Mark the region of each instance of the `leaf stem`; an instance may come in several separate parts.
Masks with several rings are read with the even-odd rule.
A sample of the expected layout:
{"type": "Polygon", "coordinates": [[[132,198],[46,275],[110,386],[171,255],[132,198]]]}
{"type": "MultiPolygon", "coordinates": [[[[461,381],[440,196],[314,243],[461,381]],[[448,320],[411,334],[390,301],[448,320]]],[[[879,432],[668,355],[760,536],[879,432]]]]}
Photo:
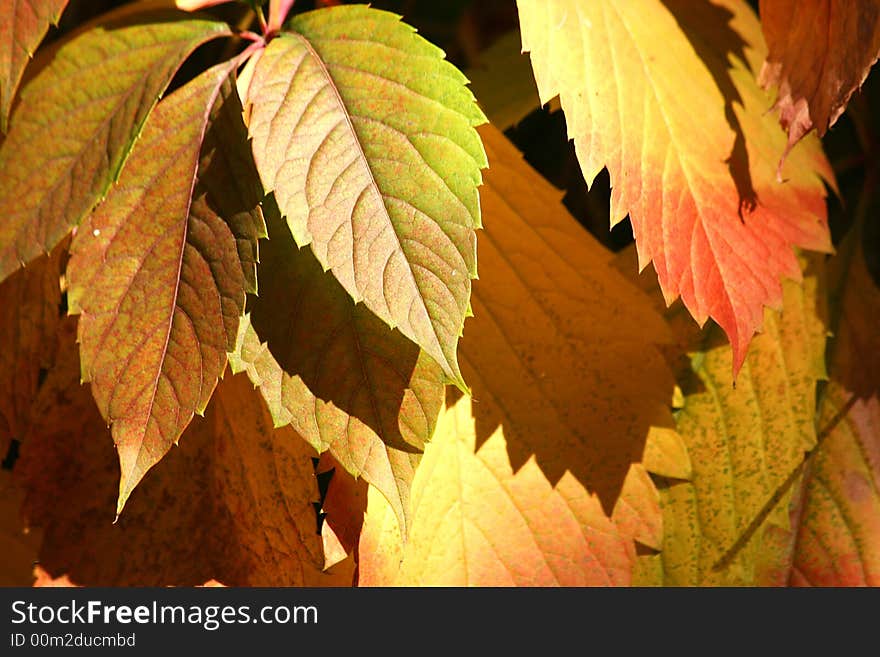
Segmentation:
{"type": "Polygon", "coordinates": [[[264,36],[268,36],[268,28],[266,20],[261,6],[255,5],[254,9],[258,20],[261,31],[264,36]]]}
{"type": "Polygon", "coordinates": [[[717,572],[724,569],[730,565],[739,553],[748,543],[785,494],[794,484],[809,464],[826,438],[830,435],[833,430],[848,414],[858,399],[858,394],[852,394],[848,400],[829,421],[823,429],[816,435],[816,443],[812,449],[804,454],[803,458],[786,479],[777,489],[730,548],[720,557],[712,567],[712,571],[717,572]]]}

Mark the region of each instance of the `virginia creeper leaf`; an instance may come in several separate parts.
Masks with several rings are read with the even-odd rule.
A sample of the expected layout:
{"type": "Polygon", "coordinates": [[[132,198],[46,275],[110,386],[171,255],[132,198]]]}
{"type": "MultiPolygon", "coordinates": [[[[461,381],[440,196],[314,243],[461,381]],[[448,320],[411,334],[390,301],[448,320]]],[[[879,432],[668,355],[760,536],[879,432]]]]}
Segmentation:
{"type": "MultiPolygon", "coordinates": [[[[368,561],[359,563],[359,586],[404,585],[475,586],[628,585],[632,556],[628,542],[603,511],[598,498],[587,493],[575,478],[566,474],[554,487],[532,459],[515,472],[511,466],[502,430],[478,446],[471,399],[464,397],[442,414],[434,440],[427,447],[413,484],[413,522],[393,579],[384,581],[392,569],[377,572],[368,561]]],[[[397,561],[394,551],[385,542],[375,543],[372,523],[382,524],[382,506],[387,507],[387,501],[370,491],[367,518],[359,552],[375,560],[397,561]]]]}
{"type": "Polygon", "coordinates": [[[472,277],[476,276],[476,229],[481,224],[477,189],[487,160],[474,126],[485,121],[459,71],[443,59],[443,52],[420,37],[395,15],[361,6],[343,6],[296,15],[287,26],[295,33],[285,33],[270,42],[255,66],[245,105],[256,163],[266,191],[272,191],[298,245],[310,244],[323,268],[330,269],[351,296],[415,342],[436,360],[453,382],[464,388],[455,352],[468,307],[472,277]]]}
{"type": "Polygon", "coordinates": [[[231,518],[231,542],[243,547],[238,558],[227,560],[219,577],[227,584],[274,586],[330,585],[332,577],[320,575],[325,563],[320,535],[316,531],[316,517],[313,505],[318,499],[318,489],[312,459],[317,453],[288,426],[275,430],[267,406],[245,375],[228,377],[219,387],[207,416],[215,434],[214,494],[231,518]]]}
{"type": "Polygon", "coordinates": [[[694,379],[683,383],[685,395],[683,408],[677,413],[676,426],[689,451],[692,473],[688,481],[670,480],[661,490],[661,502],[664,512],[664,540],[661,553],[662,580],[653,582],[668,585],[776,585],[786,580],[791,557],[791,525],[788,510],[793,488],[790,477],[798,471],[806,453],[816,445],[816,386],[825,376],[824,360],[825,330],[819,318],[820,289],[818,279],[810,269],[800,285],[788,280],[784,285],[784,311],[765,310],[764,332],[756,337],[734,388],[728,377],[733,356],[731,347],[722,343],[716,326],[703,333],[703,345],[690,353],[694,379]],[[778,494],[778,501],[764,518],[762,514],[778,494]]]}
{"type": "Polygon", "coordinates": [[[65,245],[59,245],[51,254],[42,256],[0,283],[0,305],[4,310],[0,323],[0,394],[0,458],[6,455],[11,440],[23,438],[30,420],[32,403],[39,387],[41,374],[52,365],[57,341],[56,334],[60,314],[61,290],[61,276],[66,253],[65,245]]]}
{"type": "Polygon", "coordinates": [[[612,226],[629,214],[638,250],[640,270],[652,261],[667,303],[680,296],[700,326],[710,317],[722,326],[734,348],[733,373],[740,369],[752,337],[761,327],[764,306],[778,307],[782,299],[781,277],[801,279],[793,246],[830,251],[822,177],[833,179],[817,138],[787,160],[785,184],[775,181],[777,155],[785,145],[785,135],[767,112],[768,100],[754,79],[764,55],[759,23],[743,0],[619,2],[615,0],[518,0],[524,50],[529,50],[542,103],[558,94],[585,178],[590,182],[606,166],[612,182],[611,217],[612,226]]]}
{"type": "Polygon", "coordinates": [[[206,415],[191,424],[181,442],[139,486],[116,524],[112,523],[112,511],[118,491],[118,460],[107,428],[86,385],[81,385],[74,318],[68,318],[64,326],[67,338],[57,365],[49,374],[35,404],[42,411],[23,444],[15,474],[26,493],[23,525],[42,532],[38,561],[54,577],[66,574],[74,583],[86,585],[195,585],[213,579],[232,585],[350,585],[322,571],[323,557],[312,504],[319,496],[312,468],[313,450],[289,430],[273,431],[265,404],[244,377],[228,378],[220,383],[206,415]]]}
{"type": "Polygon", "coordinates": [[[525,164],[520,153],[492,126],[480,130],[490,162],[481,196],[485,228],[481,241],[481,275],[473,294],[474,313],[460,347],[462,370],[473,386],[473,397],[448,404],[413,482],[410,534],[403,542],[381,500],[371,493],[359,549],[359,584],[524,585],[627,584],[635,557],[634,539],[651,546],[661,543],[663,531],[656,491],[641,462],[654,427],[671,429],[669,406],[674,382],[654,343],[669,339],[663,321],[637,289],[610,266],[611,256],[562,209],[560,193],[525,164]]]}
{"type": "Polygon", "coordinates": [[[67,4],[67,0],[5,0],[3,9],[4,19],[0,26],[0,131],[5,133],[13,99],[25,68],[49,28],[50,24],[56,24],[67,4]]]}
{"type": "MultiPolygon", "coordinates": [[[[814,455],[807,471],[803,502],[797,510],[801,518],[790,582],[795,585],[830,586],[880,586],[880,403],[875,395],[855,402],[842,422],[837,423],[814,455]]],[[[833,382],[824,394],[819,424],[823,426],[845,407],[852,393],[833,382]]]]}
{"type": "Polygon", "coordinates": [[[322,455],[318,467],[319,474],[327,473],[331,476],[321,510],[323,515],[322,536],[327,567],[344,559],[355,552],[358,544],[366,510],[369,488],[365,480],[353,478],[328,452],[322,455]]]}
{"type": "MultiPolygon", "coordinates": [[[[878,204],[868,196],[863,198],[858,210],[856,227],[842,243],[835,258],[832,276],[836,294],[833,333],[830,343],[829,372],[831,381],[822,396],[818,426],[830,430],[808,463],[802,498],[796,510],[799,521],[790,583],[797,585],[832,586],[880,586],[880,426],[880,291],[869,273],[862,245],[864,222],[873,220],[878,204]],[[837,413],[845,413],[843,419],[836,421],[837,413]]],[[[872,194],[873,186],[868,182],[867,193],[872,194]]]]}
{"type": "Polygon", "coordinates": [[[461,345],[462,368],[473,387],[479,442],[503,426],[514,471],[534,456],[552,484],[568,470],[601,499],[610,514],[631,464],[641,462],[650,427],[671,427],[670,402],[675,381],[655,345],[670,340],[665,323],[640,292],[611,267],[612,255],[587,234],[561,206],[561,194],[525,163],[517,149],[492,126],[480,131],[492,164],[480,195],[486,224],[481,243],[481,276],[473,295],[474,318],[468,322],[468,332],[461,345]]]}
{"type": "Polygon", "coordinates": [[[177,11],[156,9],[140,11],[136,5],[122,9],[84,28],[34,62],[44,67],[25,85],[7,137],[0,148],[0,168],[3,172],[3,183],[0,187],[0,213],[5,218],[0,227],[0,280],[54,246],[103,198],[116,178],[158,98],[188,54],[205,41],[229,34],[224,23],[183,16],[177,11]]]}
{"type": "Polygon", "coordinates": [[[197,174],[210,168],[216,148],[236,148],[236,143],[217,137],[200,166],[200,154],[211,112],[236,92],[228,82],[226,94],[220,90],[233,68],[229,62],[217,65],[163,100],[152,114],[115,188],[76,233],[68,271],[70,312],[82,314],[79,326],[83,379],[92,382],[92,392],[105,419],[111,424],[121,466],[118,513],[141,478],[176,442],[196,411],[201,415],[226,364],[226,351],[233,348],[245,297],[244,277],[234,236],[224,219],[233,190],[220,196],[197,184],[197,174]]]}
{"type": "Polygon", "coordinates": [[[789,136],[785,154],[814,127],[822,137],[844,111],[853,92],[861,86],[880,53],[880,7],[875,0],[822,0],[814,2],[797,2],[793,0],[760,0],[761,23],[769,51],[758,80],[766,88],[778,86],[778,96],[775,104],[781,124],[789,136]]]}
{"type": "Polygon", "coordinates": [[[387,496],[404,525],[414,459],[432,434],[443,401],[444,385],[442,373],[436,363],[396,330],[391,329],[361,304],[356,305],[335,278],[323,269],[309,249],[298,249],[285,224],[269,203],[267,215],[270,239],[261,246],[261,295],[249,299],[249,315],[242,321],[236,352],[230,359],[235,371],[246,370],[267,401],[277,426],[289,424],[319,452],[329,450],[349,473],[363,477],[387,496]]]}

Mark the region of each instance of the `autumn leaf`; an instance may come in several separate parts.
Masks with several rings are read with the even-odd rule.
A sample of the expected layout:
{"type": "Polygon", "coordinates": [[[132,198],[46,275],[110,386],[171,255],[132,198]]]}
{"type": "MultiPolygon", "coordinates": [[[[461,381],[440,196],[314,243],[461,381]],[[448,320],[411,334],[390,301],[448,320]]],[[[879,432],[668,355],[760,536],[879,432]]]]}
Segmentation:
{"type": "Polygon", "coordinates": [[[558,94],[586,181],[591,181],[606,166],[611,176],[611,225],[630,215],[638,250],[640,270],[652,261],[668,305],[679,296],[701,326],[711,317],[723,328],[734,348],[732,364],[734,375],[742,367],[752,335],[761,328],[764,305],[778,308],[782,300],[781,278],[801,279],[793,246],[830,251],[822,178],[833,179],[818,140],[813,139],[787,161],[784,185],[775,180],[776,158],[786,140],[776,121],[765,112],[769,102],[754,79],[764,55],[759,23],[743,0],[689,2],[676,0],[627,3],[602,0],[586,3],[575,0],[518,0],[524,47],[530,54],[542,103],[558,94]]]}
{"type": "Polygon", "coordinates": [[[177,447],[147,477],[131,497],[124,514],[113,524],[113,510],[118,488],[118,462],[112,440],[87,386],[80,385],[74,319],[68,318],[59,364],[50,372],[35,404],[42,412],[23,443],[14,474],[25,494],[23,525],[42,531],[38,561],[53,578],[66,574],[73,583],[84,585],[196,585],[214,579],[229,585],[259,585],[324,586],[349,585],[351,581],[322,571],[324,559],[312,504],[319,498],[312,465],[313,450],[289,429],[274,431],[264,402],[244,377],[229,377],[220,383],[205,418],[194,421],[177,447]]]}
{"type": "Polygon", "coordinates": [[[65,244],[61,244],[50,254],[42,256],[0,283],[0,307],[5,309],[0,319],[0,378],[0,455],[6,455],[11,440],[22,440],[31,418],[31,407],[40,384],[41,375],[52,365],[56,347],[56,333],[61,310],[61,277],[66,254],[65,244]]]}
{"type": "MultiPolygon", "coordinates": [[[[501,431],[483,443],[477,452],[475,422],[469,397],[463,397],[442,416],[434,441],[428,446],[414,482],[414,521],[404,548],[400,565],[392,581],[382,581],[362,562],[359,568],[361,586],[401,585],[406,586],[543,586],[624,585],[629,583],[630,556],[626,539],[603,512],[599,499],[587,493],[572,475],[566,475],[553,487],[532,459],[514,474],[501,431]]],[[[380,559],[387,558],[385,544],[371,544],[372,531],[365,527],[359,551],[380,559]]],[[[384,499],[371,493],[368,505],[368,522],[373,522],[374,506],[387,504],[384,499]]]]}
{"type": "MultiPolygon", "coordinates": [[[[235,237],[224,219],[248,208],[232,186],[212,195],[212,188],[199,186],[196,179],[221,158],[213,158],[215,149],[245,149],[247,144],[217,136],[203,159],[200,154],[212,112],[222,112],[223,102],[236,102],[233,86],[226,81],[233,67],[229,62],[217,65],[162,101],[151,115],[117,185],[78,231],[71,248],[69,305],[72,313],[81,313],[79,336],[84,380],[90,381],[99,408],[112,429],[120,460],[121,474],[117,514],[140,479],[177,441],[194,414],[203,412],[226,363],[226,352],[233,348],[245,299],[245,282],[235,237]]],[[[243,237],[247,241],[255,231],[250,229],[243,237]]]]}
{"type": "Polygon", "coordinates": [[[469,306],[471,279],[476,276],[476,229],[481,225],[477,190],[486,159],[474,126],[485,121],[460,72],[442,58],[442,51],[424,40],[392,14],[359,6],[342,6],[297,15],[287,24],[290,30],[271,41],[254,67],[245,102],[256,163],[266,191],[273,193],[299,247],[309,244],[323,267],[331,270],[347,292],[392,327],[396,327],[435,359],[454,383],[464,388],[456,357],[456,347],[469,306]]]}
{"type": "Polygon", "coordinates": [[[814,127],[821,138],[844,111],[851,96],[862,84],[880,54],[880,6],[873,0],[858,0],[803,2],[792,0],[761,0],[760,7],[762,27],[769,51],[759,77],[760,84],[766,88],[779,87],[775,105],[781,124],[788,134],[788,142],[782,158],[814,127]]]}
{"type": "MultiPolygon", "coordinates": [[[[635,556],[634,539],[649,546],[662,542],[662,522],[656,490],[647,473],[654,463],[641,465],[655,434],[671,428],[672,378],[654,343],[669,339],[664,323],[638,291],[610,266],[611,257],[561,208],[560,193],[524,164],[521,154],[492,126],[480,131],[491,163],[480,195],[486,224],[481,241],[481,276],[473,291],[474,313],[461,344],[462,371],[473,386],[473,395],[448,404],[413,481],[413,520],[403,542],[383,501],[371,492],[360,543],[358,568],[360,585],[571,585],[628,584],[635,556]]],[[[687,474],[687,463],[666,463],[677,475],[687,474]]],[[[664,437],[652,453],[670,455],[676,451],[663,445],[664,437]]]]}
{"type": "Polygon", "coordinates": [[[672,419],[668,412],[674,381],[659,351],[652,346],[672,339],[664,322],[639,292],[611,267],[612,255],[587,234],[561,206],[561,194],[525,163],[516,148],[493,127],[480,130],[491,164],[481,196],[487,226],[481,244],[481,278],[474,291],[474,314],[461,345],[462,368],[473,385],[473,395],[477,402],[477,430],[480,441],[503,425],[515,471],[534,454],[552,484],[568,469],[611,510],[631,465],[641,460],[649,427],[671,427],[672,419]],[[638,401],[620,405],[620,398],[638,401]]]}
{"type": "Polygon", "coordinates": [[[225,557],[217,577],[227,584],[274,586],[331,585],[351,585],[351,579],[343,581],[323,573],[325,560],[314,507],[318,494],[312,459],[317,453],[289,427],[273,429],[272,419],[264,402],[244,375],[229,378],[222,383],[206,418],[213,426],[215,445],[213,475],[216,488],[213,493],[230,518],[231,532],[224,538],[239,546],[239,555],[234,558],[219,551],[218,556],[225,557]]]}
{"type": "Polygon", "coordinates": [[[67,4],[67,0],[18,0],[10,7],[4,7],[4,13],[8,12],[0,26],[0,131],[6,133],[8,126],[8,120],[14,96],[26,66],[51,25],[57,24],[59,19],[67,4]]]}
{"type": "Polygon", "coordinates": [[[158,2],[127,6],[88,25],[47,52],[33,64],[40,69],[24,87],[9,131],[0,149],[0,167],[4,177],[0,192],[0,213],[5,218],[0,227],[0,281],[21,266],[53,248],[104,197],[119,174],[153,106],[185,58],[202,43],[229,34],[225,24],[197,18],[181,19],[179,12],[152,8],[158,2]]]}
{"type": "Polygon", "coordinates": [[[865,222],[873,221],[878,204],[869,181],[856,212],[856,226],[845,239],[835,257],[832,275],[834,315],[833,336],[830,341],[829,371],[831,380],[821,397],[818,425],[827,433],[807,464],[802,494],[796,506],[798,521],[790,583],[797,585],[828,586],[880,586],[880,441],[880,369],[877,362],[880,347],[880,290],[869,273],[863,248],[865,222]]]}
{"type": "Polygon", "coordinates": [[[731,346],[722,343],[716,327],[703,333],[701,346],[691,352],[692,380],[681,382],[685,393],[682,409],[677,412],[676,426],[688,449],[693,474],[685,480],[668,479],[660,489],[665,538],[658,558],[661,564],[655,585],[772,585],[786,582],[791,556],[791,526],[788,509],[804,457],[816,445],[816,387],[825,376],[824,361],[825,331],[819,312],[821,290],[815,272],[809,269],[802,284],[784,283],[784,312],[765,311],[764,332],[755,339],[734,388],[728,377],[733,356],[731,346]]]}
{"type": "Polygon", "coordinates": [[[319,452],[330,451],[344,469],[356,476],[361,476],[387,496],[405,527],[411,478],[416,457],[433,432],[443,400],[444,382],[439,366],[399,332],[391,329],[361,304],[355,304],[336,279],[323,269],[309,249],[298,250],[288,229],[270,203],[266,203],[270,239],[261,245],[261,288],[259,296],[249,298],[247,317],[242,321],[236,350],[230,361],[235,371],[245,371],[266,399],[277,427],[289,424],[319,452]]]}

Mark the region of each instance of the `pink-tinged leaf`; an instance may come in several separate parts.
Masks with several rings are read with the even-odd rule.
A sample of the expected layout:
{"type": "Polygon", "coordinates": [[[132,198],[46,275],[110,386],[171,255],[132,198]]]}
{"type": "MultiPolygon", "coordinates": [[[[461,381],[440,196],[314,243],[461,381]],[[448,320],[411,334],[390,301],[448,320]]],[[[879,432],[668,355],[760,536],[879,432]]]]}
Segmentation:
{"type": "Polygon", "coordinates": [[[761,329],[764,306],[781,307],[783,278],[801,279],[794,246],[823,251],[830,250],[823,179],[833,179],[817,138],[810,140],[786,162],[784,184],[777,181],[778,156],[787,140],[774,117],[766,111],[771,102],[754,79],[765,55],[759,22],[744,0],[616,2],[612,0],[518,0],[524,50],[529,51],[542,103],[558,94],[584,175],[589,183],[606,166],[611,176],[611,225],[630,215],[641,268],[652,262],[668,305],[679,296],[701,326],[711,317],[723,328],[733,347],[732,372],[739,372],[754,334],[761,329]]]}
{"type": "Polygon", "coordinates": [[[228,61],[209,70],[162,101],[153,112],[115,188],[76,233],[68,270],[70,311],[81,314],[79,330],[83,378],[92,382],[92,391],[104,418],[111,424],[121,466],[118,512],[143,475],[175,444],[194,414],[203,412],[226,363],[226,352],[234,346],[245,295],[245,282],[235,236],[222,217],[228,216],[229,198],[197,184],[197,178],[213,166],[215,149],[245,149],[246,143],[226,140],[222,134],[206,138],[211,113],[220,113],[225,102],[235,102],[235,92],[227,78],[234,67],[228,61]],[[200,163],[203,141],[210,143],[200,163]]]}
{"type": "Polygon", "coordinates": [[[761,22],[769,50],[758,80],[765,88],[779,87],[775,105],[782,126],[788,133],[788,142],[782,158],[814,127],[822,137],[844,111],[851,96],[861,86],[880,53],[880,4],[875,0],[760,0],[761,22]]]}
{"type": "Polygon", "coordinates": [[[296,0],[270,0],[270,4],[268,24],[268,32],[278,32],[281,28],[284,21],[296,0]]]}
{"type": "Polygon", "coordinates": [[[14,96],[26,66],[51,24],[56,24],[67,4],[67,0],[1,0],[0,5],[0,13],[3,17],[0,23],[0,131],[5,133],[14,96]]]}
{"type": "Polygon", "coordinates": [[[236,0],[176,0],[175,5],[180,9],[186,11],[193,11],[204,8],[232,2],[236,0]]]}
{"type": "Polygon", "coordinates": [[[424,349],[459,387],[464,388],[455,350],[468,312],[472,278],[476,276],[476,229],[481,224],[477,187],[487,160],[474,126],[486,121],[467,88],[464,76],[443,58],[443,52],[423,39],[395,15],[361,6],[342,6],[298,15],[287,25],[294,33],[284,33],[269,43],[255,66],[245,102],[256,163],[266,191],[272,191],[298,245],[310,245],[322,266],[331,271],[352,297],[424,349]]]}
{"type": "Polygon", "coordinates": [[[24,87],[7,137],[0,147],[0,170],[3,174],[0,196],[0,281],[24,264],[53,248],[109,192],[155,103],[184,59],[198,46],[208,40],[229,34],[226,24],[194,18],[174,10],[150,8],[158,3],[135,3],[86,26],[69,39],[39,55],[33,66],[43,66],[24,87]]]}
{"type": "MultiPolygon", "coordinates": [[[[842,421],[836,424],[813,457],[807,472],[803,503],[798,510],[801,517],[791,578],[791,584],[818,586],[880,586],[880,399],[875,395],[854,403],[842,421]]],[[[845,388],[833,382],[825,393],[819,426],[831,421],[835,414],[845,409],[851,395],[845,388]]]]}

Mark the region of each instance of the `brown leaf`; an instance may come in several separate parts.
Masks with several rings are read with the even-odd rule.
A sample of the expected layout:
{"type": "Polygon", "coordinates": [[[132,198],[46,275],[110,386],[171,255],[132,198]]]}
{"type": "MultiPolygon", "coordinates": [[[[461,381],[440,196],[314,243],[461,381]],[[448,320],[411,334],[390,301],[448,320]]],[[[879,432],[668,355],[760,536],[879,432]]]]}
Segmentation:
{"type": "Polygon", "coordinates": [[[229,378],[218,385],[216,409],[213,403],[206,418],[194,420],[181,443],[148,476],[132,496],[125,514],[113,523],[118,466],[112,440],[87,387],[81,385],[73,330],[67,330],[68,338],[60,364],[51,371],[40,393],[41,422],[31,427],[15,472],[26,493],[24,508],[25,524],[45,530],[39,553],[40,564],[53,576],[67,575],[74,583],[85,585],[198,585],[213,578],[229,585],[349,585],[351,575],[322,572],[324,561],[312,503],[319,498],[311,461],[314,451],[290,430],[274,432],[263,401],[244,377],[229,378]]]}
{"type": "Polygon", "coordinates": [[[769,51],[758,81],[766,88],[778,85],[778,94],[775,106],[779,113],[781,125],[788,131],[788,143],[785,154],[814,127],[822,137],[844,111],[851,96],[861,85],[880,54],[880,5],[874,0],[761,0],[760,8],[763,30],[769,51]]]}
{"type": "Polygon", "coordinates": [[[51,254],[42,256],[0,283],[0,305],[4,310],[0,318],[0,428],[0,460],[5,456],[12,439],[21,440],[26,432],[31,415],[31,406],[40,384],[41,374],[52,365],[56,344],[56,332],[59,322],[61,295],[61,276],[66,258],[66,243],[57,247],[51,254]]]}

